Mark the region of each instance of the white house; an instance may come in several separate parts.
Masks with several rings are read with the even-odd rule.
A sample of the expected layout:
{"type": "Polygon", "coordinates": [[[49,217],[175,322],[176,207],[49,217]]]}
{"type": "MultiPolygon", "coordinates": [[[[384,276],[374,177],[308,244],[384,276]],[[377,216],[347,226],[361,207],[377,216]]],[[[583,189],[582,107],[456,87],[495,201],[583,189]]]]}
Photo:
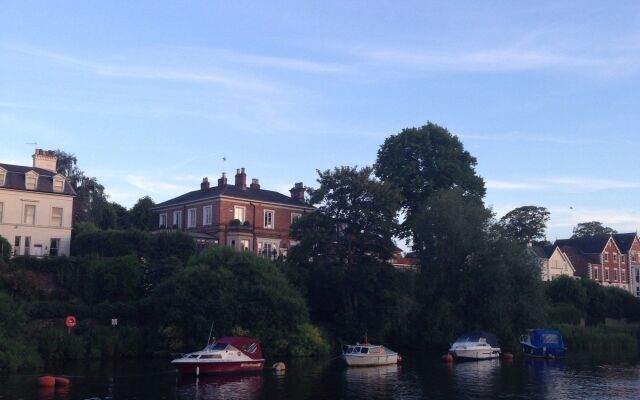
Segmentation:
{"type": "Polygon", "coordinates": [[[0,235],[8,240],[13,247],[13,255],[49,256],[69,255],[72,224],[73,199],[76,194],[64,175],[56,173],[57,158],[54,152],[37,149],[33,157],[33,167],[0,163],[0,235]]]}
{"type": "Polygon", "coordinates": [[[553,245],[551,246],[530,246],[529,249],[538,260],[541,272],[541,279],[544,281],[550,281],[562,275],[574,277],[575,269],[570,259],[558,246],[553,245]]]}

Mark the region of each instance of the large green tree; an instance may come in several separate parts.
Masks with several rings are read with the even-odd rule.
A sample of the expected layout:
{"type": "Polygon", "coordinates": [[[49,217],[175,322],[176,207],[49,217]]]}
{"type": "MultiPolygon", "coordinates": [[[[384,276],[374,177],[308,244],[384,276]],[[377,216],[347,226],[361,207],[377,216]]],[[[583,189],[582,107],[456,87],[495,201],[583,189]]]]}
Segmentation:
{"type": "Polygon", "coordinates": [[[156,205],[149,196],[144,196],[138,200],[129,212],[131,224],[134,228],[145,231],[151,230],[157,228],[157,223],[156,214],[150,209],[156,205]]]}
{"type": "Polygon", "coordinates": [[[576,238],[592,236],[606,234],[614,234],[618,232],[612,228],[604,226],[602,222],[596,221],[587,222],[579,223],[575,226],[573,230],[573,234],[571,238],[576,238]]]}
{"type": "Polygon", "coordinates": [[[442,127],[430,122],[419,128],[410,128],[402,130],[399,134],[388,137],[378,151],[375,172],[382,181],[398,187],[403,197],[401,203],[405,216],[400,232],[403,237],[411,237],[416,229],[414,216],[422,210],[425,201],[436,192],[458,188],[463,195],[480,199],[485,195],[484,180],[475,173],[476,159],[467,152],[458,138],[442,127]]]}
{"type": "Polygon", "coordinates": [[[545,236],[546,224],[550,217],[550,213],[545,207],[529,206],[522,206],[510,211],[500,219],[500,225],[504,234],[508,237],[519,243],[527,243],[531,241],[544,240],[545,236]]]}

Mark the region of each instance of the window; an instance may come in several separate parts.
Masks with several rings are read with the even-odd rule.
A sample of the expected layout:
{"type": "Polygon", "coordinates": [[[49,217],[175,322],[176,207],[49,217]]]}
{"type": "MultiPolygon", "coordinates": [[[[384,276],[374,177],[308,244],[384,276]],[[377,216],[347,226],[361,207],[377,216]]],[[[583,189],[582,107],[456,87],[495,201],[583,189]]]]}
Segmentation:
{"type": "Polygon", "coordinates": [[[173,216],[173,225],[177,228],[182,228],[182,211],[174,211],[173,216]]]}
{"type": "Polygon", "coordinates": [[[278,254],[279,244],[279,240],[259,240],[258,243],[258,254],[265,257],[270,258],[276,258],[278,254]]]}
{"type": "Polygon", "coordinates": [[[60,239],[56,238],[52,238],[50,242],[50,246],[49,255],[52,256],[59,256],[60,239]]]}
{"type": "Polygon", "coordinates": [[[621,263],[625,263],[625,255],[620,255],[620,261],[621,263]]]}
{"type": "Polygon", "coordinates": [[[640,283],[640,269],[638,268],[636,268],[635,271],[635,277],[636,283],[640,283]]]}
{"type": "Polygon", "coordinates": [[[264,228],[273,229],[274,229],[274,211],[269,210],[265,210],[264,213],[264,228]]]}
{"type": "Polygon", "coordinates": [[[29,224],[34,225],[35,223],[35,218],[36,206],[27,204],[24,207],[23,223],[25,224],[29,224]]]}
{"type": "Polygon", "coordinates": [[[593,279],[597,280],[599,279],[598,276],[598,269],[599,268],[595,267],[593,269],[593,279]]]}
{"type": "Polygon", "coordinates": [[[53,190],[54,192],[58,192],[60,193],[64,191],[64,179],[61,175],[57,175],[53,177],[53,190]]]}
{"type": "Polygon", "coordinates": [[[203,209],[203,225],[211,225],[212,223],[212,206],[205,206],[203,209]]]}
{"type": "Polygon", "coordinates": [[[603,258],[604,262],[607,262],[608,260],[608,253],[604,253],[603,258]]]}
{"type": "Polygon", "coordinates": [[[249,249],[249,240],[247,239],[242,239],[240,242],[241,250],[244,251],[248,251],[249,249]]]}
{"type": "Polygon", "coordinates": [[[234,219],[236,219],[242,222],[245,222],[246,220],[246,208],[241,206],[234,206],[234,219]]]}
{"type": "Polygon", "coordinates": [[[613,272],[614,274],[613,279],[614,281],[618,281],[618,269],[614,268],[613,272]]]}
{"type": "Polygon", "coordinates": [[[25,174],[25,185],[26,189],[31,190],[35,190],[37,186],[37,184],[38,176],[36,172],[30,171],[25,174]]]}
{"type": "Polygon", "coordinates": [[[165,213],[161,214],[159,214],[159,228],[163,228],[161,229],[167,228],[167,214],[165,213]]]}
{"type": "Polygon", "coordinates": [[[25,241],[24,255],[29,256],[30,254],[31,241],[31,237],[30,236],[26,236],[25,239],[25,241]]]}
{"type": "Polygon", "coordinates": [[[52,208],[51,219],[51,224],[52,226],[61,227],[62,225],[63,213],[63,209],[58,207],[54,207],[52,208]]]}
{"type": "Polygon", "coordinates": [[[614,253],[613,256],[613,262],[617,262],[617,254],[614,253]]]}
{"type": "Polygon", "coordinates": [[[236,243],[235,239],[232,239],[231,242],[230,247],[234,249],[236,248],[236,243]]]}
{"type": "Polygon", "coordinates": [[[4,186],[5,185],[6,177],[6,170],[4,170],[1,166],[0,168],[0,186],[4,186]]]}
{"type": "Polygon", "coordinates": [[[188,216],[187,227],[190,228],[194,228],[196,225],[196,209],[194,208],[192,208],[188,210],[188,216]]]}
{"type": "Polygon", "coordinates": [[[21,240],[21,236],[15,236],[14,243],[14,255],[20,255],[21,240]]]}
{"type": "Polygon", "coordinates": [[[605,268],[604,271],[604,277],[605,281],[608,281],[609,279],[609,268],[605,268]]]}
{"type": "Polygon", "coordinates": [[[0,223],[2,223],[3,219],[3,204],[5,203],[0,202],[0,223]]]}
{"type": "Polygon", "coordinates": [[[625,269],[621,269],[621,282],[626,282],[626,273],[625,269]]]}
{"type": "Polygon", "coordinates": [[[636,290],[636,297],[640,297],[640,287],[637,287],[636,290]]]}
{"type": "Polygon", "coordinates": [[[301,219],[301,214],[297,213],[292,213],[291,216],[291,224],[295,223],[300,217],[301,219]]]}

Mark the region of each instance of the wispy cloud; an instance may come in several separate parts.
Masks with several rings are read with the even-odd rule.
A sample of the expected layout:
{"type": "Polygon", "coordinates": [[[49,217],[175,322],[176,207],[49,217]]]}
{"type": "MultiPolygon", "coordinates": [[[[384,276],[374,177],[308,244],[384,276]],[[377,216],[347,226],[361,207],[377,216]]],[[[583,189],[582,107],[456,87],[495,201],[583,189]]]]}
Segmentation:
{"type": "Polygon", "coordinates": [[[637,210],[625,209],[616,209],[580,208],[570,208],[550,208],[552,218],[548,226],[554,228],[573,227],[582,222],[595,221],[601,222],[605,225],[620,230],[637,230],[640,225],[640,214],[637,210]]]}
{"type": "Polygon", "coordinates": [[[532,190],[543,189],[544,187],[543,185],[535,183],[511,182],[507,181],[503,181],[487,179],[485,182],[485,184],[488,189],[505,190],[532,190]]]}
{"type": "Polygon", "coordinates": [[[125,177],[126,182],[137,188],[142,190],[145,192],[166,194],[166,192],[179,193],[184,193],[194,189],[184,186],[178,185],[162,180],[155,180],[145,176],[129,175],[125,177]]]}

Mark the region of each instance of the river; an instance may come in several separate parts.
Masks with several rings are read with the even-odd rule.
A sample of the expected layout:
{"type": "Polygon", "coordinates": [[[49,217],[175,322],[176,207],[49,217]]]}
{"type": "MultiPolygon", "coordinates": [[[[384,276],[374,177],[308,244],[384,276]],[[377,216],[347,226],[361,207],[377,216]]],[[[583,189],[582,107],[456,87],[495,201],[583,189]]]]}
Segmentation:
{"type": "Polygon", "coordinates": [[[38,374],[16,374],[0,376],[0,399],[48,400],[105,399],[320,399],[602,399],[640,399],[640,363],[605,364],[577,362],[537,361],[517,359],[513,362],[497,361],[470,362],[447,364],[432,359],[419,364],[406,363],[400,366],[371,367],[347,369],[336,360],[291,360],[284,375],[268,371],[255,375],[188,378],[178,376],[166,361],[138,362],[122,362],[115,364],[71,364],[54,373],[71,377],[70,387],[56,389],[39,389],[36,383],[38,374]]]}

